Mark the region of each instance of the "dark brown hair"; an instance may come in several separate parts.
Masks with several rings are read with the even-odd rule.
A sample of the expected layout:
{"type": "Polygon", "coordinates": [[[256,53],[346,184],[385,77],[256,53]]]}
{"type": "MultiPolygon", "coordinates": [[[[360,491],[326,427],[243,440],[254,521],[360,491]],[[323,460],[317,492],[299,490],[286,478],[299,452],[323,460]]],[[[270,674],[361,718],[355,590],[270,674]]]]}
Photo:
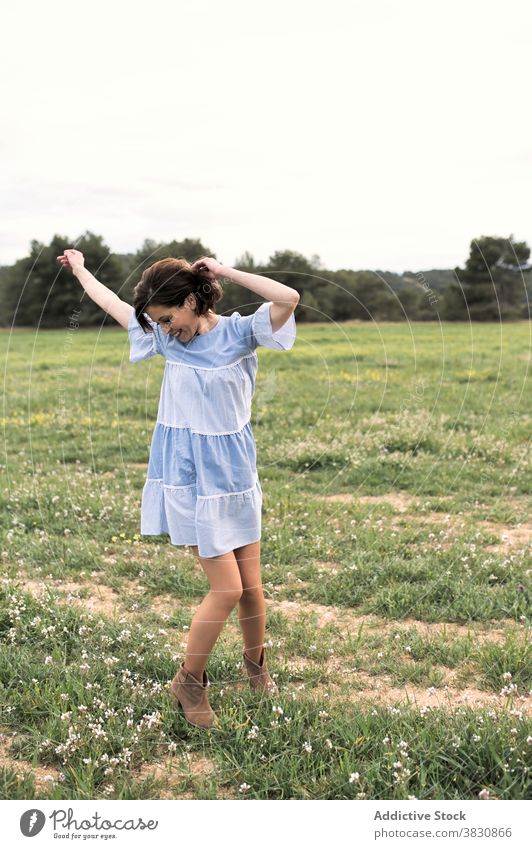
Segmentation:
{"type": "Polygon", "coordinates": [[[176,258],[169,257],[157,261],[145,269],[133,292],[133,304],[138,322],[146,333],[154,331],[143,314],[149,306],[162,306],[181,307],[189,294],[194,294],[196,301],[195,313],[199,316],[207,313],[223,296],[222,285],[216,280],[212,280],[205,272],[192,269],[190,263],[182,257],[176,258]]]}

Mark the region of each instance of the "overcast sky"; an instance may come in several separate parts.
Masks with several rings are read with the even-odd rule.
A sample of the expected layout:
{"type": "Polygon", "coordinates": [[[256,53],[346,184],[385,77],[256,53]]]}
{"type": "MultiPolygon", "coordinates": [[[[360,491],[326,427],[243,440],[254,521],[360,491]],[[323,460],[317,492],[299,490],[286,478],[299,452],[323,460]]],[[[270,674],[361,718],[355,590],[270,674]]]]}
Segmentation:
{"type": "Polygon", "coordinates": [[[145,239],[199,238],[223,263],[231,265],[247,250],[262,264],[276,250],[291,249],[309,257],[318,253],[325,268],[412,270],[453,267],[464,262],[472,237],[494,234],[532,241],[530,210],[532,155],[530,88],[532,9],[528,2],[393,0],[267,0],[183,0],[122,3],[49,0],[45,3],[5,4],[1,59],[3,129],[0,142],[3,204],[0,264],[9,264],[28,252],[31,238],[46,242],[57,232],[73,240],[87,229],[102,235],[113,252],[135,251],[145,239]]]}

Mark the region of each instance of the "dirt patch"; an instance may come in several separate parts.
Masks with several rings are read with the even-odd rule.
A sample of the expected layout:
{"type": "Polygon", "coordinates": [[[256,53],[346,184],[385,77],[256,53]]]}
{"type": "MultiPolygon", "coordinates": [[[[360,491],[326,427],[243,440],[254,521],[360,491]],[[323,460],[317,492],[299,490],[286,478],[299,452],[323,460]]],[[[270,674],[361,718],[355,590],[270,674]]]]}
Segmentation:
{"type": "Polygon", "coordinates": [[[317,662],[310,659],[298,656],[294,657],[284,658],[284,662],[291,675],[292,676],[297,678],[300,673],[306,670],[315,668],[322,665],[320,661],[319,665],[317,662]]]}
{"type": "MultiPolygon", "coordinates": [[[[496,524],[485,520],[473,520],[471,530],[479,530],[486,531],[499,536],[500,542],[491,544],[482,544],[483,550],[496,552],[507,553],[513,549],[520,547],[525,549],[532,546],[532,523],[527,523],[513,527],[500,523],[496,524]]],[[[469,519],[471,514],[455,515],[432,512],[431,513],[405,514],[400,517],[392,517],[390,521],[391,526],[404,529],[408,524],[444,524],[449,528],[444,536],[444,540],[457,533],[466,527],[465,519],[469,519]]],[[[442,541],[438,537],[438,542],[442,541]]]]}
{"type": "MultiPolygon", "coordinates": [[[[361,626],[382,636],[414,628],[423,637],[445,634],[451,638],[472,636],[475,640],[504,643],[509,629],[517,626],[512,620],[505,620],[494,627],[483,627],[475,623],[464,625],[453,623],[432,623],[411,619],[389,621],[372,614],[356,615],[351,609],[305,601],[278,600],[265,598],[266,607],[280,612],[291,622],[309,614],[316,614],[317,627],[322,628],[331,624],[355,634],[361,626]]],[[[63,581],[38,581],[24,578],[22,588],[41,598],[49,588],[56,591],[55,598],[58,604],[78,604],[85,609],[111,617],[118,615],[133,618],[133,613],[123,610],[119,595],[111,588],[103,584],[87,584],[63,581]],[[79,591],[85,588],[91,589],[91,594],[83,598],[79,596],[79,591]]],[[[178,604],[182,609],[183,603],[169,594],[155,596],[149,600],[148,611],[161,615],[173,615],[178,604]]],[[[228,621],[224,627],[225,635],[240,633],[238,623],[228,621]]],[[[144,588],[135,580],[125,582],[130,592],[141,592],[144,588]]],[[[322,569],[331,571],[339,565],[331,562],[320,562],[322,569]]],[[[191,617],[199,605],[195,603],[188,606],[191,617]]]]}
{"type": "MultiPolygon", "coordinates": [[[[341,564],[329,561],[315,561],[315,565],[319,574],[337,574],[342,568],[341,564]]],[[[300,582],[301,586],[309,582],[300,582]]]]}
{"type": "Polygon", "coordinates": [[[354,503],[359,500],[353,495],[346,493],[344,494],[339,494],[327,496],[313,496],[319,500],[330,503],[354,503]]]}
{"type": "MultiPolygon", "coordinates": [[[[167,757],[162,762],[145,764],[135,772],[135,777],[141,781],[150,778],[170,784],[177,777],[183,781],[188,781],[194,784],[195,780],[208,776],[215,771],[215,764],[206,757],[192,753],[184,752],[181,757],[167,757]]],[[[177,791],[171,785],[160,792],[158,799],[192,799],[196,798],[194,787],[177,791]]]]}
{"type": "Polygon", "coordinates": [[[332,503],[364,503],[372,504],[387,503],[402,512],[406,511],[412,504],[417,504],[418,499],[405,493],[391,493],[372,496],[365,495],[359,496],[354,494],[346,493],[324,496],[318,496],[319,500],[332,503]]]}
{"type": "Polygon", "coordinates": [[[204,776],[209,775],[215,771],[215,765],[209,759],[202,756],[192,756],[189,763],[190,771],[194,776],[204,776]]]}
{"type": "Polygon", "coordinates": [[[493,642],[504,644],[509,628],[516,629],[516,623],[512,620],[505,620],[495,628],[481,630],[477,623],[471,624],[470,626],[444,622],[436,623],[429,623],[411,619],[405,619],[389,623],[384,627],[387,633],[393,632],[398,633],[413,628],[422,636],[430,637],[443,635],[462,638],[470,636],[477,642],[493,642]]]}
{"type": "MultiPolygon", "coordinates": [[[[91,582],[83,581],[74,582],[61,579],[36,580],[18,575],[15,579],[21,590],[29,592],[36,598],[42,600],[50,590],[55,602],[60,605],[74,605],[79,606],[93,613],[101,614],[108,617],[116,616],[134,618],[135,613],[127,609],[131,599],[121,598],[121,593],[139,594],[144,593],[145,589],[138,580],[120,579],[120,589],[116,590],[106,584],[99,583],[95,579],[91,582]],[[81,595],[85,591],[89,592],[85,595],[81,595]]],[[[170,609],[170,597],[161,596],[159,601],[150,606],[160,613],[173,612],[178,601],[174,599],[170,609]]]]}
{"type": "Polygon", "coordinates": [[[84,598],[75,597],[70,591],[63,600],[58,599],[59,603],[71,602],[73,601],[79,604],[89,611],[99,613],[111,617],[117,615],[122,615],[121,603],[118,595],[114,590],[107,586],[100,584],[92,585],[92,593],[84,598]]]}
{"type": "Polygon", "coordinates": [[[107,616],[122,615],[123,611],[119,608],[121,604],[118,594],[111,588],[103,584],[94,583],[71,582],[60,580],[54,580],[39,581],[32,579],[24,579],[21,583],[21,589],[29,592],[35,597],[39,599],[47,595],[48,590],[52,590],[57,603],[65,605],[79,605],[89,611],[103,614],[107,616]],[[79,593],[87,588],[91,593],[82,597],[79,593]]]}
{"type": "Polygon", "coordinates": [[[355,689],[346,697],[345,684],[341,686],[330,683],[309,688],[308,692],[313,696],[317,696],[331,703],[345,701],[358,703],[366,707],[374,704],[394,706],[405,705],[409,703],[419,708],[426,707],[432,708],[439,707],[451,710],[457,707],[468,705],[472,707],[491,707],[501,709],[516,707],[527,715],[532,715],[532,699],[526,696],[508,697],[472,688],[459,689],[448,686],[423,688],[410,684],[399,687],[395,686],[385,677],[374,676],[361,672],[349,672],[350,679],[355,689]],[[325,693],[330,694],[326,698],[325,693]]]}
{"type": "Polygon", "coordinates": [[[217,793],[217,799],[226,799],[235,800],[241,798],[233,787],[219,787],[217,793]]]}
{"type": "Polygon", "coordinates": [[[416,513],[408,512],[416,500],[409,496],[400,493],[380,496],[360,496],[342,495],[323,497],[323,501],[339,501],[349,503],[369,503],[378,505],[384,503],[391,504],[401,515],[378,517],[376,524],[404,531],[408,526],[443,525],[448,529],[443,537],[438,536],[436,543],[445,548],[451,547],[453,535],[457,535],[466,528],[466,523],[471,523],[470,531],[483,530],[499,536],[501,542],[482,546],[484,550],[503,553],[507,553],[519,547],[525,549],[532,546],[532,523],[519,524],[518,526],[510,526],[501,523],[497,524],[482,520],[475,520],[470,513],[460,513],[454,514],[435,511],[424,511],[421,503],[416,513]]]}
{"type": "Polygon", "coordinates": [[[504,524],[495,524],[482,520],[474,521],[471,527],[465,532],[466,524],[463,516],[430,512],[416,515],[406,514],[378,519],[377,524],[387,524],[392,528],[398,531],[405,531],[410,526],[422,527],[437,524],[444,525],[446,529],[444,533],[440,530],[434,539],[428,539],[422,543],[410,544],[411,548],[422,549],[434,544],[443,549],[448,549],[454,544],[458,544],[460,533],[467,533],[469,538],[463,545],[467,545],[473,541],[469,534],[477,530],[487,531],[499,536],[500,542],[491,544],[481,542],[477,543],[483,551],[506,554],[513,553],[521,549],[525,550],[532,546],[532,528],[530,524],[511,527],[504,524]]]}
{"type": "Polygon", "coordinates": [[[155,596],[148,601],[148,608],[150,612],[154,612],[158,614],[172,615],[178,608],[182,610],[184,605],[181,600],[168,594],[164,595],[155,596]]]}
{"type": "Polygon", "coordinates": [[[450,523],[458,524],[457,519],[462,519],[462,517],[458,517],[435,511],[421,512],[416,514],[404,513],[398,517],[390,517],[390,524],[404,529],[409,523],[418,524],[427,524],[431,523],[448,525],[450,523]]]}
{"type": "Polygon", "coordinates": [[[33,775],[36,789],[40,793],[50,789],[59,778],[59,771],[53,767],[33,767],[31,763],[13,758],[9,752],[10,746],[13,741],[13,734],[7,733],[0,733],[0,767],[11,769],[21,778],[27,775],[33,775]]]}
{"type": "Polygon", "coordinates": [[[302,616],[306,616],[310,613],[316,614],[318,627],[322,627],[331,622],[344,625],[347,624],[346,619],[355,627],[355,622],[363,622],[373,625],[374,621],[381,621],[371,615],[356,617],[354,616],[348,617],[337,607],[307,602],[300,602],[284,600],[278,601],[276,600],[266,599],[266,607],[281,612],[290,621],[294,621],[298,619],[302,616]]]}
{"type": "Polygon", "coordinates": [[[501,542],[484,546],[485,550],[500,552],[506,552],[515,547],[528,548],[532,546],[532,523],[523,524],[516,527],[509,527],[503,524],[495,524],[485,521],[481,521],[476,524],[480,526],[486,531],[498,535],[501,542]]]}
{"type": "Polygon", "coordinates": [[[399,493],[391,493],[374,496],[359,496],[358,501],[362,503],[374,504],[378,504],[382,502],[386,503],[390,505],[401,512],[405,512],[413,505],[417,504],[419,499],[400,491],[399,493]]]}
{"type": "MultiPolygon", "coordinates": [[[[322,660],[291,656],[281,658],[281,662],[285,665],[294,680],[284,686],[281,695],[289,695],[292,690],[322,701],[325,707],[328,703],[337,708],[342,704],[362,704],[366,708],[377,704],[393,705],[413,703],[419,707],[441,707],[452,709],[461,705],[469,705],[473,707],[493,707],[505,709],[516,707],[528,715],[532,715],[532,699],[528,694],[509,697],[471,687],[462,688],[445,683],[439,687],[422,687],[409,683],[402,685],[394,684],[392,678],[386,675],[374,675],[352,668],[345,657],[335,656],[322,660]],[[319,683],[306,682],[298,684],[297,679],[303,677],[302,673],[314,670],[322,672],[319,683]],[[342,683],[326,679],[340,675],[342,683]]],[[[231,682],[236,693],[246,689],[250,685],[244,680],[231,682]]]]}
{"type": "Polygon", "coordinates": [[[46,583],[42,580],[26,579],[21,579],[17,578],[16,582],[21,590],[29,592],[32,595],[38,597],[45,594],[47,588],[51,586],[51,583],[48,579],[46,583]]]}
{"type": "Polygon", "coordinates": [[[411,619],[396,620],[390,621],[372,614],[358,615],[345,608],[308,602],[302,602],[283,600],[281,601],[266,599],[266,607],[281,612],[290,621],[296,621],[302,616],[306,617],[310,614],[317,614],[317,626],[321,628],[331,623],[352,633],[356,633],[361,626],[380,635],[387,635],[414,629],[423,637],[430,637],[442,635],[453,637],[465,637],[469,635],[477,641],[488,641],[504,643],[509,628],[517,628],[516,623],[512,620],[505,620],[493,628],[480,627],[477,622],[466,625],[454,623],[438,622],[434,623],[411,619]]]}
{"type": "MultiPolygon", "coordinates": [[[[166,782],[170,781],[174,772],[175,772],[177,763],[182,764],[181,760],[177,761],[176,758],[169,758],[164,761],[159,763],[152,763],[143,765],[140,769],[135,772],[135,778],[140,781],[144,781],[151,778],[157,781],[166,782]]],[[[176,798],[193,799],[194,795],[191,792],[185,791],[176,795],[169,786],[167,789],[161,789],[158,794],[157,799],[172,799],[176,798]]]]}
{"type": "MultiPolygon", "coordinates": [[[[453,708],[460,705],[466,705],[482,707],[508,707],[510,698],[472,688],[459,689],[446,686],[442,688],[422,688],[409,684],[399,687],[395,687],[383,681],[379,681],[370,676],[363,676],[370,692],[366,694],[364,690],[356,695],[363,701],[386,703],[413,701],[418,707],[442,707],[453,708]]],[[[525,713],[530,714],[532,710],[532,700],[524,697],[513,697],[512,701],[525,713]]],[[[357,677],[362,681],[362,677],[360,673],[357,677]]]]}

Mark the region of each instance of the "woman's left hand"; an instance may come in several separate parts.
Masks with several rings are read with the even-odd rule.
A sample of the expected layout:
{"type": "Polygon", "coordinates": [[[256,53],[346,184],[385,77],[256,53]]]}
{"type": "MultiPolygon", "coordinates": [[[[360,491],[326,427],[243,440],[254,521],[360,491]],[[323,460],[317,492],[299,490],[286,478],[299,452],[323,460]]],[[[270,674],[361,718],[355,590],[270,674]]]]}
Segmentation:
{"type": "Polygon", "coordinates": [[[209,273],[206,275],[215,278],[224,276],[225,267],[215,259],[210,257],[203,257],[192,264],[192,269],[196,271],[205,271],[209,273]]]}

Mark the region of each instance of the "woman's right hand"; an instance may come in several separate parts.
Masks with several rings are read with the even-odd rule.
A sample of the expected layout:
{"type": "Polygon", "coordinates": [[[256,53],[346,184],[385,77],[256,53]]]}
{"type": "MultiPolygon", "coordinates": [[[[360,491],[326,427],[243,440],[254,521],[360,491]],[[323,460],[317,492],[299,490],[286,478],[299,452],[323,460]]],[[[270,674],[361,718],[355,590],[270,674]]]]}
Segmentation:
{"type": "Polygon", "coordinates": [[[81,251],[73,249],[66,249],[63,255],[58,256],[57,259],[65,269],[70,270],[73,274],[79,268],[84,268],[84,257],[81,251]]]}

